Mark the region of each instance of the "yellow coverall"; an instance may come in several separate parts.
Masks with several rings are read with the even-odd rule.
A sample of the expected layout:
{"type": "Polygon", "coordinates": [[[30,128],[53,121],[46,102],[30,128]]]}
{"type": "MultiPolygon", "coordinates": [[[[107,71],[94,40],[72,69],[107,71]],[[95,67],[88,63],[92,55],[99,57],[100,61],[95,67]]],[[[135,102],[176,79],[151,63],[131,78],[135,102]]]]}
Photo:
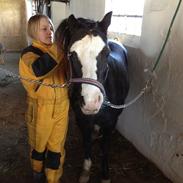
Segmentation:
{"type": "MultiPolygon", "coordinates": [[[[31,148],[31,162],[33,171],[38,172],[42,172],[45,167],[45,172],[48,183],[58,183],[63,171],[63,166],[65,154],[64,146],[67,132],[68,124],[68,114],[69,106],[68,93],[67,88],[53,88],[22,80],[23,85],[27,92],[28,109],[26,114],[26,118],[28,130],[29,141],[31,148]]],[[[65,81],[65,76],[64,72],[65,62],[64,57],[62,53],[57,52],[57,48],[54,44],[50,47],[43,44],[37,41],[33,41],[32,45],[24,49],[21,56],[19,64],[19,72],[22,77],[41,81],[48,84],[63,84],[65,81]],[[31,48],[38,48],[38,52],[31,48]],[[40,49],[42,51],[39,53],[40,49]]]]}

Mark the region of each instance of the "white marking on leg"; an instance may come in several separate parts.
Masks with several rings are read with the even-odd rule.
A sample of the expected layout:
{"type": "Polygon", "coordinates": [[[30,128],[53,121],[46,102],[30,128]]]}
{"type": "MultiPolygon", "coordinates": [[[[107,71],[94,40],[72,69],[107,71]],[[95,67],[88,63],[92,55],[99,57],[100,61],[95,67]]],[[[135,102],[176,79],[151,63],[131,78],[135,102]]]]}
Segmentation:
{"type": "Polygon", "coordinates": [[[83,169],[87,171],[91,171],[90,170],[92,163],[91,159],[85,159],[83,165],[83,169]]]}
{"type": "Polygon", "coordinates": [[[94,126],[94,131],[99,132],[100,130],[100,126],[96,124],[94,126]]]}

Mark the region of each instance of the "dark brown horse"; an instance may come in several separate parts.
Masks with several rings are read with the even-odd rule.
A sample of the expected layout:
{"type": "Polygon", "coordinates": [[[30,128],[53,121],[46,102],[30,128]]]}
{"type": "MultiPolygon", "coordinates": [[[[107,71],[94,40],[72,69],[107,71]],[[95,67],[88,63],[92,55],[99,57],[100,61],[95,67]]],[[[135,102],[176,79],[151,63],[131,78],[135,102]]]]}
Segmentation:
{"type": "Polygon", "coordinates": [[[76,119],[81,131],[83,137],[84,151],[84,157],[83,172],[79,180],[81,183],[89,181],[89,173],[91,168],[92,162],[91,154],[92,150],[92,131],[95,125],[98,125],[100,134],[102,135],[101,141],[102,159],[101,163],[102,177],[102,182],[110,182],[108,159],[111,134],[115,127],[119,116],[123,109],[115,109],[106,105],[104,101],[108,100],[115,104],[124,104],[129,89],[129,85],[127,63],[127,53],[124,47],[120,44],[113,41],[108,41],[107,36],[107,31],[109,24],[110,26],[112,12],[107,13],[101,21],[97,21],[81,18],[76,19],[73,15],[61,22],[56,32],[56,40],[59,46],[63,45],[67,57],[70,63],[72,79],[76,79],[79,83],[73,84],[70,90],[70,99],[72,107],[75,113],[76,119]]]}

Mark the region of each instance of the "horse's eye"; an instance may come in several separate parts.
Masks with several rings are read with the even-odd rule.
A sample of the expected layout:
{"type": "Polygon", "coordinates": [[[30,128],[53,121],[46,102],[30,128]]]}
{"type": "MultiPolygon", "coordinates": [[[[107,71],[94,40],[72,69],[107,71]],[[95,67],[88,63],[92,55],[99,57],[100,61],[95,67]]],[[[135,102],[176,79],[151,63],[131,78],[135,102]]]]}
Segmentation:
{"type": "Polygon", "coordinates": [[[110,49],[107,47],[106,47],[102,50],[101,54],[104,56],[108,56],[110,53],[110,49]]]}
{"type": "Polygon", "coordinates": [[[106,48],[105,53],[107,56],[110,54],[110,50],[108,49],[107,50],[106,48]]]}
{"type": "Polygon", "coordinates": [[[77,54],[74,50],[73,52],[70,52],[69,55],[68,59],[70,64],[72,65],[70,66],[74,69],[72,69],[73,75],[75,77],[82,77],[81,74],[82,73],[81,70],[81,62],[80,64],[79,60],[77,56],[77,54]]]}
{"type": "Polygon", "coordinates": [[[77,60],[77,55],[75,51],[71,52],[69,52],[68,57],[69,60],[72,61],[77,60]]]}
{"type": "Polygon", "coordinates": [[[68,56],[69,59],[72,57],[73,53],[74,52],[68,52],[67,56],[68,56]]]}

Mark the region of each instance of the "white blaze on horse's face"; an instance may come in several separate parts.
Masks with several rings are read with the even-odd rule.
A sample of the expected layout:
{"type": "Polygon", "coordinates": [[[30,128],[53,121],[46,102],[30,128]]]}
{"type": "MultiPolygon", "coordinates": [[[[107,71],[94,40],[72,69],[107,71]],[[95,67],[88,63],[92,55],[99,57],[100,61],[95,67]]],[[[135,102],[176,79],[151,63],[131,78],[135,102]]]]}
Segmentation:
{"type": "MultiPolygon", "coordinates": [[[[82,39],[75,42],[72,46],[70,50],[71,52],[74,51],[76,52],[80,62],[82,66],[82,78],[91,78],[97,80],[97,72],[96,74],[97,68],[97,57],[104,47],[105,45],[104,41],[98,36],[86,35],[86,36],[82,38],[82,39]]],[[[84,100],[84,104],[81,109],[83,113],[88,114],[95,114],[99,111],[101,106],[103,102],[103,96],[99,88],[95,86],[87,84],[82,84],[82,88],[81,95],[83,96],[84,100]]]]}

